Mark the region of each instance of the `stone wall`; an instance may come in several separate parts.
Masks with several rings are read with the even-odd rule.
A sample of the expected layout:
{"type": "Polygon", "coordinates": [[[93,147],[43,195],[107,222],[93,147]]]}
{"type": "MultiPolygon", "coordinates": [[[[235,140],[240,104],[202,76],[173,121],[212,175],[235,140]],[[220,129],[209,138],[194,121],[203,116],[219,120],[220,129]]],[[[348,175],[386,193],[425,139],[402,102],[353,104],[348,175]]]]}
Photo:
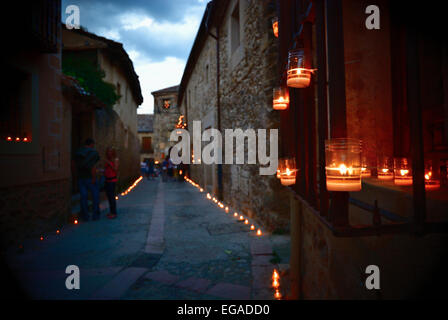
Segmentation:
{"type": "Polygon", "coordinates": [[[127,131],[123,123],[115,111],[110,109],[95,110],[95,137],[96,143],[95,147],[99,153],[101,158],[99,167],[104,167],[105,155],[107,147],[111,146],[116,148],[119,161],[119,174],[118,187],[128,187],[131,181],[135,180],[140,174],[140,145],[138,137],[131,131],[127,131]]]}
{"type": "MultiPolygon", "coordinates": [[[[223,23],[219,26],[221,119],[221,134],[226,129],[270,129],[279,128],[279,113],[272,110],[272,91],[277,79],[277,55],[278,45],[272,31],[271,18],[276,15],[270,1],[242,0],[238,1],[234,0],[229,4],[223,23]],[[240,31],[240,45],[236,49],[231,47],[231,16],[234,11],[239,3],[240,31]]],[[[235,165],[223,165],[223,201],[243,213],[259,221],[269,230],[287,229],[289,225],[289,202],[287,194],[275,176],[259,176],[259,165],[235,165]]],[[[216,40],[208,36],[200,53],[185,89],[182,106],[188,108],[188,125],[191,131],[193,120],[202,120],[202,131],[210,127],[217,128],[216,59],[216,40]]],[[[192,179],[211,192],[217,193],[217,165],[197,165],[198,155],[194,156],[196,162],[190,169],[192,179]]],[[[215,33],[214,27],[211,32],[215,33]]]]}
{"type": "Polygon", "coordinates": [[[155,160],[163,161],[162,155],[167,156],[169,148],[176,143],[169,141],[171,131],[174,130],[175,126],[177,123],[181,112],[177,104],[177,92],[172,93],[160,94],[154,94],[154,141],[153,139],[154,156],[155,160]],[[172,103],[170,108],[166,109],[163,106],[163,100],[169,99],[172,103]]]}
{"type": "MultiPolygon", "coordinates": [[[[279,128],[279,112],[272,109],[272,89],[276,86],[277,74],[277,39],[273,36],[271,18],[276,14],[269,6],[269,1],[248,1],[239,1],[240,21],[242,28],[239,48],[231,53],[230,24],[230,16],[236,5],[236,0],[230,4],[226,19],[220,30],[221,64],[222,75],[221,79],[222,131],[228,128],[255,129],[270,129],[279,128]]],[[[286,190],[274,176],[259,176],[259,165],[225,165],[223,169],[224,191],[224,201],[229,202],[243,212],[262,221],[269,230],[273,230],[287,227],[289,222],[289,203],[286,190]]]]}
{"type": "MultiPolygon", "coordinates": [[[[302,296],[306,299],[398,299],[423,297],[436,298],[438,294],[444,292],[448,279],[445,273],[447,265],[445,257],[447,252],[448,236],[435,234],[419,237],[410,234],[349,238],[340,238],[334,237],[329,229],[314,214],[305,203],[301,203],[298,214],[302,223],[301,231],[302,237],[299,243],[301,250],[301,263],[299,268],[301,276],[299,284],[302,289],[302,296]],[[365,270],[368,265],[377,265],[380,269],[380,290],[367,290],[365,286],[366,275],[365,270]]],[[[356,209],[351,207],[351,212],[356,209]]]]}

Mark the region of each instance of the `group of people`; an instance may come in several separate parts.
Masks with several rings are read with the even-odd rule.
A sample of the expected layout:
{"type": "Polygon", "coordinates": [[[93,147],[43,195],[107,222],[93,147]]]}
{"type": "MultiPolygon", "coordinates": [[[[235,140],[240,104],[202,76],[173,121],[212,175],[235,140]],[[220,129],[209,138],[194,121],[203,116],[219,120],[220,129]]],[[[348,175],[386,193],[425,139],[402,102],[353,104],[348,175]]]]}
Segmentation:
{"type": "Polygon", "coordinates": [[[110,146],[106,150],[104,165],[104,170],[97,169],[100,158],[99,153],[94,149],[95,141],[90,138],[85,141],[84,146],[77,151],[74,158],[74,164],[77,175],[78,184],[80,195],[80,205],[81,209],[80,216],[80,220],[87,221],[90,219],[88,212],[88,192],[91,191],[93,208],[92,220],[98,220],[100,217],[100,210],[99,206],[100,198],[100,192],[103,187],[107,196],[110,212],[106,215],[110,219],[114,219],[117,217],[116,194],[116,186],[118,175],[118,159],[116,155],[116,150],[110,146]]]}
{"type": "MultiPolygon", "coordinates": [[[[93,211],[92,220],[98,220],[100,217],[100,210],[99,206],[100,198],[100,191],[104,188],[109,204],[110,212],[106,215],[110,219],[115,219],[117,216],[116,193],[116,186],[118,179],[118,159],[114,148],[108,147],[105,154],[104,169],[98,169],[98,164],[100,161],[100,155],[94,147],[95,143],[93,139],[90,138],[85,141],[84,146],[77,151],[74,157],[74,165],[77,175],[78,184],[80,195],[80,207],[81,205],[80,219],[87,222],[90,218],[88,212],[88,194],[90,190],[92,197],[93,211]]],[[[160,169],[163,182],[172,181],[182,181],[188,168],[185,164],[174,165],[168,155],[161,164],[160,169]]],[[[153,160],[148,160],[142,167],[142,174],[149,179],[157,177],[159,172],[153,160]]]]}

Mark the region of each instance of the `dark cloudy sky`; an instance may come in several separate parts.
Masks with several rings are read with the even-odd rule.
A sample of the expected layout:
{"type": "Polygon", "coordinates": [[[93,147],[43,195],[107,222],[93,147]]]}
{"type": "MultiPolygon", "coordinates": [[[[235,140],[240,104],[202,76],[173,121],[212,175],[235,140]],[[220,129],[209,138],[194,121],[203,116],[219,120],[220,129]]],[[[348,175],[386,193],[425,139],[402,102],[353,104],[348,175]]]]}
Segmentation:
{"type": "Polygon", "coordinates": [[[77,5],[80,9],[81,26],[85,27],[88,31],[122,43],[132,60],[136,71],[139,77],[145,102],[139,109],[139,113],[153,113],[153,104],[152,91],[179,84],[192,45],[208,0],[79,0],[62,0],[62,22],[66,20],[65,8],[69,5],[77,5]]]}

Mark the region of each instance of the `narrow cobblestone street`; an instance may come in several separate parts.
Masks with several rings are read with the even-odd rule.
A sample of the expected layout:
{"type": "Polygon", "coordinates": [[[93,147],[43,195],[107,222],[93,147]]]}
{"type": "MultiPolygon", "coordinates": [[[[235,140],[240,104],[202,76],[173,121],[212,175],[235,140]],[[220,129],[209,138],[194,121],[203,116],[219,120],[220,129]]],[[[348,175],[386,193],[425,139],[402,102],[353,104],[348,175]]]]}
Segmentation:
{"type": "Polygon", "coordinates": [[[17,277],[30,297],[40,299],[274,299],[271,287],[271,277],[274,268],[287,269],[289,250],[289,236],[264,235],[259,237],[243,223],[217,206],[196,188],[187,183],[152,181],[143,180],[134,190],[118,200],[119,216],[114,220],[106,219],[107,204],[103,202],[101,220],[62,227],[60,234],[46,235],[43,241],[33,239],[24,244],[23,250],[10,250],[9,255],[10,267],[17,272],[17,277]],[[68,265],[77,265],[80,270],[80,290],[67,290],[65,286],[65,270],[68,265]],[[282,266],[273,263],[282,262],[282,266]]]}

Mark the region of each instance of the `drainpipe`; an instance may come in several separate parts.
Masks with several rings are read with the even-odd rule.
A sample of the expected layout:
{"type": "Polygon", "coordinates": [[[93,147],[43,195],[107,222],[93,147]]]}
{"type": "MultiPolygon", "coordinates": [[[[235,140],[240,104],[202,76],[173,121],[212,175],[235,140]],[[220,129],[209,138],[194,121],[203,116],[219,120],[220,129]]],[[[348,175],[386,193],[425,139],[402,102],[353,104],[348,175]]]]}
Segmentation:
{"type": "MultiPolygon", "coordinates": [[[[221,132],[221,117],[220,94],[220,57],[219,34],[219,26],[216,27],[216,35],[212,34],[209,30],[207,25],[208,34],[216,40],[216,59],[217,69],[216,80],[217,102],[216,101],[217,109],[217,129],[221,132]]],[[[222,169],[222,163],[218,163],[217,167],[218,183],[218,191],[217,195],[219,200],[223,201],[223,192],[222,169]]]]}

